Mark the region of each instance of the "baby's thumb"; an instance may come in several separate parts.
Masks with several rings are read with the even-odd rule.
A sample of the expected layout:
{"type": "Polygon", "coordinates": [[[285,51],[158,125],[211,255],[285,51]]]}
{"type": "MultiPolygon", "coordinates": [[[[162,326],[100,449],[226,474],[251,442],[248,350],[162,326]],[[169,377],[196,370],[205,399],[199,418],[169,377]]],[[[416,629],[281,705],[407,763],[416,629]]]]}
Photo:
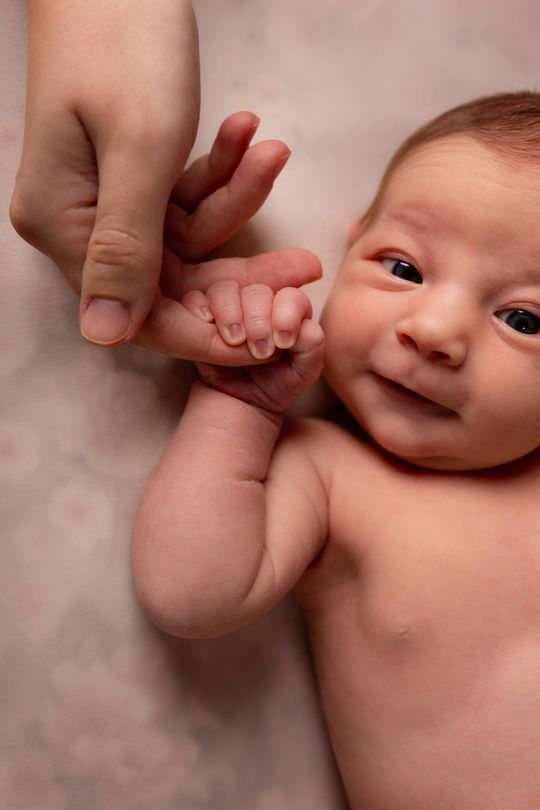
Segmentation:
{"type": "Polygon", "coordinates": [[[299,386],[299,394],[301,389],[312,385],[318,378],[323,370],[324,358],[325,337],[322,327],[314,320],[305,318],[302,322],[299,334],[295,344],[290,351],[290,361],[291,367],[299,386]]]}
{"type": "Polygon", "coordinates": [[[170,190],[140,153],[131,155],[126,148],[109,152],[99,163],[99,194],[93,231],[89,240],[82,278],[80,314],[81,332],[89,341],[102,345],[110,345],[132,340],[144,322],[157,293],[162,256],[164,218],[170,190]]]}

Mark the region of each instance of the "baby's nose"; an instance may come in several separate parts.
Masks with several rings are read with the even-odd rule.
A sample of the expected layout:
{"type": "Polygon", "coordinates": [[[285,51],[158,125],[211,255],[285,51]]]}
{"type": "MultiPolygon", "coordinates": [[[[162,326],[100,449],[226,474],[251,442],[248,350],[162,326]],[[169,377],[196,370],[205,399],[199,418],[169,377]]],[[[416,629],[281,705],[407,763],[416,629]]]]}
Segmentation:
{"type": "Polygon", "coordinates": [[[433,362],[453,367],[458,367],[463,363],[466,357],[468,348],[468,333],[467,326],[462,313],[454,311],[451,307],[437,309],[422,309],[409,314],[400,320],[396,326],[396,334],[401,344],[419,353],[427,359],[433,362]]]}

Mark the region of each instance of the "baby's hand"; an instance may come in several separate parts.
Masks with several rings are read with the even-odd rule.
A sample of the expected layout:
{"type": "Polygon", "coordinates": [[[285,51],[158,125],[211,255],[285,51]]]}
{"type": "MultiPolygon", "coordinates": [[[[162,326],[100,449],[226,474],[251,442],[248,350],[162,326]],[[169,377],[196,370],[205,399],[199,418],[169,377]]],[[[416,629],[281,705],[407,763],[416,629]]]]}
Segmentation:
{"type": "Polygon", "coordinates": [[[287,409],[301,393],[314,383],[321,373],[323,365],[324,337],[321,327],[313,320],[311,303],[305,294],[297,288],[286,287],[274,292],[268,285],[252,284],[242,288],[234,281],[220,281],[209,286],[205,292],[191,291],[183,296],[181,303],[193,313],[206,320],[215,320],[218,333],[225,342],[232,346],[239,346],[246,343],[252,355],[260,364],[235,368],[198,364],[203,379],[217,389],[274,413],[280,413],[287,409]],[[259,361],[271,359],[262,366],[259,361]]]}
{"type": "Polygon", "coordinates": [[[234,280],[224,280],[210,284],[205,293],[195,289],[182,296],[181,303],[194,314],[207,321],[215,321],[218,333],[225,342],[231,346],[238,346],[246,342],[250,352],[256,360],[266,360],[272,356],[275,349],[289,349],[295,344],[303,319],[312,317],[311,303],[305,294],[296,288],[286,287],[275,292],[268,286],[260,283],[248,285],[242,288],[234,280]]]}

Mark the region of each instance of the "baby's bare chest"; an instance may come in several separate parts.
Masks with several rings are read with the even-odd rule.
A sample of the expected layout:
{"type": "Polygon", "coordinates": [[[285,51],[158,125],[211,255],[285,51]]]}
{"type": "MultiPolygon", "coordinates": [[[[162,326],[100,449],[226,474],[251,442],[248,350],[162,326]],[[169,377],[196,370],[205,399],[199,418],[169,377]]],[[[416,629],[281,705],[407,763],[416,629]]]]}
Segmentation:
{"type": "Polygon", "coordinates": [[[470,496],[439,499],[434,492],[424,503],[398,501],[367,521],[365,510],[357,509],[353,501],[348,512],[341,510],[338,525],[332,526],[326,557],[313,571],[313,591],[310,597],[310,574],[306,578],[306,595],[303,600],[307,613],[316,613],[319,627],[345,624],[357,636],[351,640],[354,652],[363,651],[377,666],[414,678],[417,670],[421,679],[427,670],[446,672],[452,667],[456,682],[476,676],[476,669],[481,669],[483,683],[489,671],[505,664],[508,651],[523,644],[540,649],[540,528],[535,505],[523,502],[520,507],[510,498],[506,508],[477,493],[477,509],[470,496]]]}
{"type": "Polygon", "coordinates": [[[415,487],[414,482],[379,495],[375,488],[369,509],[362,506],[359,497],[338,501],[327,552],[301,596],[310,628],[316,664],[330,730],[350,794],[361,789],[371,802],[354,807],[411,808],[421,799],[426,805],[471,810],[508,794],[502,810],[533,807],[540,790],[537,764],[540,759],[540,532],[535,503],[509,486],[505,500],[502,486],[492,493],[485,486],[437,486],[436,480],[422,480],[426,487],[415,487]],[[383,763],[394,761],[392,785],[383,763]],[[461,772],[460,789],[450,774],[461,772]],[[375,804],[374,796],[387,796],[386,803],[375,804]]]}
{"type": "Polygon", "coordinates": [[[342,583],[347,593],[354,592],[354,601],[367,637],[378,643],[417,650],[467,643],[479,634],[485,639],[502,640],[507,632],[512,634],[540,627],[540,476],[536,487],[531,477],[486,477],[443,475],[419,471],[404,473],[398,469],[362,481],[362,467],[355,478],[353,464],[333,495],[330,508],[329,541],[318,572],[313,571],[328,592],[338,594],[342,583]]]}

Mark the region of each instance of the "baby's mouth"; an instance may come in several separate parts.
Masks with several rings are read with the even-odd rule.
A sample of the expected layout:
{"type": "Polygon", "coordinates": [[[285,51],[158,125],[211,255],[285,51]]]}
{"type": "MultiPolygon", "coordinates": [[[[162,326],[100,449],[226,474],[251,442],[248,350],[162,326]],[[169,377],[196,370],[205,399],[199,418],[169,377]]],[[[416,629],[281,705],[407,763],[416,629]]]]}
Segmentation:
{"type": "Polygon", "coordinates": [[[453,410],[406,387],[401,384],[379,375],[376,376],[383,386],[404,399],[429,406],[438,411],[447,415],[456,414],[453,410]]]}

